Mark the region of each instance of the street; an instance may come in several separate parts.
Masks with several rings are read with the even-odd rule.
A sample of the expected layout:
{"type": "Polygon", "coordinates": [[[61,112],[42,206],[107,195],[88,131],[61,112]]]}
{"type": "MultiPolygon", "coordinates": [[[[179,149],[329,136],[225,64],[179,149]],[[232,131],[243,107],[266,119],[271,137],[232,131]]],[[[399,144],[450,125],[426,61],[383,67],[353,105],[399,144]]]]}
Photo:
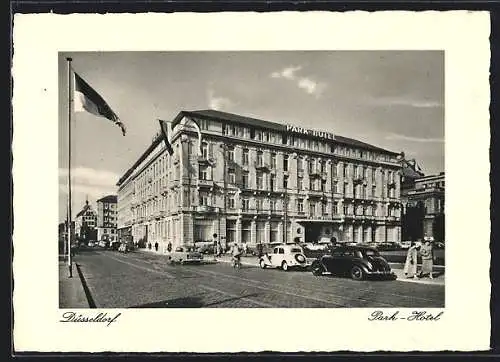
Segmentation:
{"type": "Polygon", "coordinates": [[[346,307],[359,308],[428,307],[444,307],[444,285],[428,285],[398,281],[354,281],[349,279],[326,276],[316,277],[306,271],[262,270],[256,267],[244,266],[239,270],[234,269],[228,263],[217,263],[197,265],[170,265],[165,255],[140,252],[122,253],[114,251],[98,249],[88,249],[80,252],[74,260],[83,276],[94,304],[98,308],[188,308],[203,307],[226,308],[325,308],[346,307]]]}

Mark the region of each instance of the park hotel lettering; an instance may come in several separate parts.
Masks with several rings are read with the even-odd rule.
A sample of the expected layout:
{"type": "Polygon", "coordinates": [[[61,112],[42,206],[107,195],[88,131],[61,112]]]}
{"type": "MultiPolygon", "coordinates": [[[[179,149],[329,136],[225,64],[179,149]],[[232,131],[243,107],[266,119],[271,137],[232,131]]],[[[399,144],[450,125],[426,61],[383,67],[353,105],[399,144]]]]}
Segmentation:
{"type": "Polygon", "coordinates": [[[302,128],[297,126],[287,125],[286,129],[288,133],[289,132],[303,134],[310,136],[318,137],[330,140],[334,140],[335,136],[331,133],[322,131],[318,131],[309,129],[302,128]]]}

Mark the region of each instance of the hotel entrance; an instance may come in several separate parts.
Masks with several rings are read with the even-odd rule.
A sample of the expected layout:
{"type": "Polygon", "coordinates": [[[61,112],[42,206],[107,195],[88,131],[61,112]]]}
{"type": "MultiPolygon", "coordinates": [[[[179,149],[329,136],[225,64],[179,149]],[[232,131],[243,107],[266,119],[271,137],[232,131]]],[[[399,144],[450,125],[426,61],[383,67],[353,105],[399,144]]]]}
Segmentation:
{"type": "Polygon", "coordinates": [[[343,236],[342,227],[339,223],[334,223],[330,220],[298,220],[297,223],[303,227],[303,238],[300,240],[307,243],[325,243],[330,242],[333,236],[337,241],[341,241],[343,236]]]}

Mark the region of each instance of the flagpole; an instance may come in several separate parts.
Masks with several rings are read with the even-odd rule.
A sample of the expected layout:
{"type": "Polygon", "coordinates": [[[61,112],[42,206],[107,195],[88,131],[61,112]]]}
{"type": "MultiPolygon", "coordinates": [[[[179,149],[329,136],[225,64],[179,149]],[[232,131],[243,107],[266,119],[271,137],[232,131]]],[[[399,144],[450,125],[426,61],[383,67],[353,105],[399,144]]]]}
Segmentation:
{"type": "Polygon", "coordinates": [[[71,254],[72,236],[73,235],[72,228],[72,198],[71,189],[72,191],[71,182],[71,135],[73,99],[72,80],[72,73],[71,66],[72,58],[66,58],[68,66],[68,219],[68,260],[69,278],[72,278],[72,258],[71,254]]]}

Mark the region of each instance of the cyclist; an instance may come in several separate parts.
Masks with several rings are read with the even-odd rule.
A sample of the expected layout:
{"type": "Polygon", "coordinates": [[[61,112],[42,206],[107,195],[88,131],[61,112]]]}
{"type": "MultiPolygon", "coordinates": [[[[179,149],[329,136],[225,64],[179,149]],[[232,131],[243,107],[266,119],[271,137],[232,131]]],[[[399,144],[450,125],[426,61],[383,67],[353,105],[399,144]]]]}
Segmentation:
{"type": "Polygon", "coordinates": [[[233,263],[233,267],[241,267],[241,260],[240,262],[241,254],[241,250],[238,246],[236,242],[235,244],[234,242],[232,250],[233,263]]]}

